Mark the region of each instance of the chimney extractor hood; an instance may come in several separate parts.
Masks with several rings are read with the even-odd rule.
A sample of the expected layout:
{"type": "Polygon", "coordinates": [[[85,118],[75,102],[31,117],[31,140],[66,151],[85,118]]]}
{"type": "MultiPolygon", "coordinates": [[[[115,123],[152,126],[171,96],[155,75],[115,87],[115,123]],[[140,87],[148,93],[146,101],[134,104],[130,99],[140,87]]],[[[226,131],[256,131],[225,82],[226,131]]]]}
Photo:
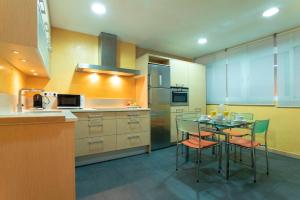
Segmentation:
{"type": "Polygon", "coordinates": [[[76,68],[76,71],[82,72],[99,73],[118,75],[127,76],[134,76],[139,75],[141,74],[140,70],[129,69],[117,67],[116,66],[117,43],[117,37],[116,35],[102,32],[99,36],[99,65],[82,63],[79,63],[76,68]]]}

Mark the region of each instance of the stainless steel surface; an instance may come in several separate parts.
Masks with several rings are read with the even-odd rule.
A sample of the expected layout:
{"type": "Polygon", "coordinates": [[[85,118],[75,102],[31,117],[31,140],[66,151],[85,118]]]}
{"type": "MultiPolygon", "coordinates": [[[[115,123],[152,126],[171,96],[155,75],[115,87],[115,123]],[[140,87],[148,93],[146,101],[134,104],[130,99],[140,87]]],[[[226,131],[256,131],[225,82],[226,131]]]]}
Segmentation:
{"type": "Polygon", "coordinates": [[[134,76],[142,74],[139,70],[129,69],[117,67],[116,66],[117,43],[117,36],[113,34],[101,32],[99,36],[99,54],[98,59],[99,57],[99,61],[98,65],[93,64],[79,63],[76,68],[76,71],[83,72],[98,73],[111,74],[125,76],[134,76]]]}
{"type": "Polygon", "coordinates": [[[167,147],[171,145],[170,140],[170,70],[169,66],[149,64],[149,106],[151,109],[151,145],[153,150],[162,148],[167,147]]]}
{"type": "Polygon", "coordinates": [[[141,74],[140,70],[128,69],[115,67],[107,66],[96,65],[83,63],[79,63],[76,68],[76,71],[81,72],[99,73],[115,75],[128,76],[134,76],[139,75],[141,74]]]}
{"type": "Polygon", "coordinates": [[[174,106],[188,106],[189,104],[189,88],[185,87],[179,87],[175,86],[177,87],[171,87],[171,105],[174,106]],[[182,100],[179,100],[178,97],[176,101],[176,95],[178,96],[182,95],[182,100]]]}
{"type": "Polygon", "coordinates": [[[27,88],[23,88],[19,90],[18,95],[18,101],[17,108],[17,112],[22,112],[22,106],[23,108],[22,100],[22,96],[23,92],[27,91],[32,92],[42,92],[45,90],[41,89],[27,88]]]}

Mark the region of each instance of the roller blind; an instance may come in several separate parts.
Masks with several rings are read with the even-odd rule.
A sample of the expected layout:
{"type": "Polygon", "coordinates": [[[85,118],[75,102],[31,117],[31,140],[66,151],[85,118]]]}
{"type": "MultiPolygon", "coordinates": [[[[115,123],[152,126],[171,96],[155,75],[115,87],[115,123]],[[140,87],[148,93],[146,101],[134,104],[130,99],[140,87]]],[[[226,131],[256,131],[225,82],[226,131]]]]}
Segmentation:
{"type": "Polygon", "coordinates": [[[207,99],[207,103],[210,104],[223,104],[225,103],[226,93],[226,60],[225,51],[221,51],[223,52],[218,52],[195,60],[199,63],[206,65],[206,83],[207,99]]]}
{"type": "Polygon", "coordinates": [[[228,49],[227,56],[228,56],[227,77],[227,89],[228,91],[227,96],[229,104],[239,104],[262,105],[270,105],[274,104],[274,70],[273,41],[272,37],[266,39],[257,41],[252,43],[245,44],[235,48],[228,49]]]}
{"type": "Polygon", "coordinates": [[[277,73],[278,81],[278,105],[284,107],[300,107],[300,30],[298,30],[293,32],[285,33],[278,35],[277,39],[278,53],[278,75],[277,73]]]}

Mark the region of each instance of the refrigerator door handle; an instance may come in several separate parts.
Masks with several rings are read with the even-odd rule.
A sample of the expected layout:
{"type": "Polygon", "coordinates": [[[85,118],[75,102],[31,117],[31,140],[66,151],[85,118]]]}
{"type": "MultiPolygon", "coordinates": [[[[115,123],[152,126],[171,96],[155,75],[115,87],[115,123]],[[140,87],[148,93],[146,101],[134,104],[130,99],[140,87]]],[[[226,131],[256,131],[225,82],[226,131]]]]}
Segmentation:
{"type": "Polygon", "coordinates": [[[159,78],[159,84],[161,87],[162,83],[162,75],[160,73],[159,78]]]}
{"type": "Polygon", "coordinates": [[[152,92],[150,90],[148,93],[149,98],[148,96],[149,100],[148,101],[150,102],[148,102],[150,106],[152,103],[152,92]]]}

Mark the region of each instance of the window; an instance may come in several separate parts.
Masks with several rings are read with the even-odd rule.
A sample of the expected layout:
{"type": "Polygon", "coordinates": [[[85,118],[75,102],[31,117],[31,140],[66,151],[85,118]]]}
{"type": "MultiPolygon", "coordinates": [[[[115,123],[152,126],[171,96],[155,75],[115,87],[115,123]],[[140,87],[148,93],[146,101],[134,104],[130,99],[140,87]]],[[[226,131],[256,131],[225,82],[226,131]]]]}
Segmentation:
{"type": "Polygon", "coordinates": [[[207,104],[223,104],[225,103],[226,95],[226,60],[225,53],[223,50],[222,52],[218,52],[210,55],[199,58],[197,61],[198,62],[206,65],[206,80],[207,104]]]}
{"type": "Polygon", "coordinates": [[[300,107],[300,48],[300,29],[292,32],[287,33],[279,34],[277,38],[278,56],[278,75],[277,73],[278,81],[278,105],[282,107],[300,107]]]}
{"type": "Polygon", "coordinates": [[[271,37],[269,38],[250,43],[234,48],[228,49],[227,84],[228,91],[227,95],[229,104],[240,104],[263,105],[270,105],[274,104],[274,69],[273,64],[274,60],[273,51],[273,38],[271,37]]]}

